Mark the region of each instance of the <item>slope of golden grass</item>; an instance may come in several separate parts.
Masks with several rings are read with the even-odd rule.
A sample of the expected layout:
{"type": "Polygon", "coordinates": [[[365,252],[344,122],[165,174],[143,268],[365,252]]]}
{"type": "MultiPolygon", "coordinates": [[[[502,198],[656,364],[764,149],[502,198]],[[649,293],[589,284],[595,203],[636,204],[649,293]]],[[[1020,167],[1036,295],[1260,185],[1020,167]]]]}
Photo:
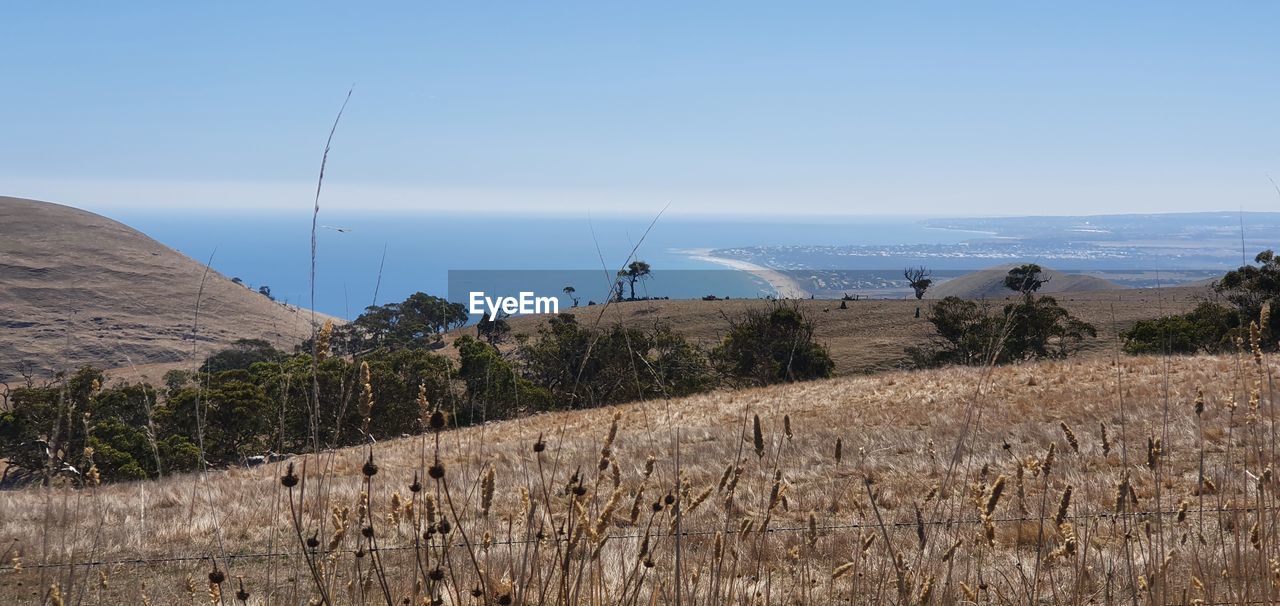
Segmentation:
{"type": "Polygon", "coordinates": [[[670,603],[675,592],[696,603],[962,603],[969,602],[1128,603],[1132,594],[1145,603],[1268,601],[1279,596],[1271,569],[1280,549],[1271,464],[1276,446],[1270,361],[1244,357],[1085,359],[998,368],[897,372],[536,416],[292,459],[303,483],[292,490],[280,487],[285,463],[80,490],[32,489],[1,495],[0,544],[24,569],[0,571],[0,597],[32,602],[55,581],[64,592],[113,603],[145,594],[157,604],[191,599],[187,587],[205,597],[211,555],[232,580],[242,576],[254,603],[299,603],[326,593],[333,603],[384,603],[382,584],[393,599],[439,598],[445,603],[670,603]],[[320,572],[311,573],[298,539],[313,536],[336,551],[314,557],[320,572]],[[450,550],[441,548],[440,533],[420,534],[441,515],[451,521],[450,550]],[[676,542],[668,494],[683,507],[683,538],[676,542]],[[108,562],[99,567],[39,568],[39,563],[108,562]],[[141,565],[120,560],[174,557],[197,559],[141,565]],[[438,456],[445,481],[432,480],[426,470],[438,456]],[[378,470],[368,481],[361,471],[371,453],[378,470]],[[298,530],[290,521],[290,501],[299,504],[298,530]],[[420,494],[409,490],[416,476],[426,487],[420,494]],[[370,527],[378,549],[358,531],[370,527]],[[434,501],[434,518],[428,520],[426,495],[434,501]]]}
{"type": "MultiPolygon", "coordinates": [[[[1011,292],[1003,284],[1009,270],[1019,265],[1011,263],[969,273],[940,283],[928,289],[926,296],[930,299],[940,299],[950,296],[954,296],[966,299],[1003,299],[1011,292]]],[[[1098,277],[1080,274],[1070,274],[1045,267],[1042,276],[1049,279],[1038,292],[1053,295],[1082,293],[1125,289],[1121,285],[1098,277]]]]}
{"type": "MultiPolygon", "coordinates": [[[[927,344],[936,332],[926,318],[914,318],[917,306],[925,316],[932,301],[898,300],[864,300],[847,302],[847,309],[841,309],[839,300],[803,300],[796,302],[815,319],[817,339],[828,346],[838,375],[864,374],[903,368],[907,347],[927,344]]],[[[1116,349],[1118,334],[1139,320],[1188,311],[1209,294],[1207,287],[1176,287],[1163,289],[1130,289],[1093,292],[1054,293],[1054,297],[1069,311],[1098,327],[1098,338],[1086,342],[1083,353],[1109,355],[1116,349]]],[[[717,344],[729,328],[729,321],[752,307],[767,306],[768,302],[759,300],[697,301],[664,300],[627,302],[569,309],[579,322],[588,325],[610,326],[619,321],[632,326],[652,326],[655,321],[668,324],[699,345],[709,347],[717,344]]],[[[513,333],[533,335],[546,317],[528,316],[510,319],[513,333]]],[[[451,342],[459,334],[474,334],[474,329],[468,328],[453,333],[446,339],[451,342]]],[[[985,302],[997,308],[1007,301],[1000,299],[985,302]]],[[[452,347],[441,350],[447,355],[455,355],[452,347]]]]}
{"type": "MultiPolygon", "coordinates": [[[[40,377],[89,364],[101,368],[126,368],[180,363],[188,368],[199,364],[208,354],[241,338],[262,338],[287,349],[310,336],[310,313],[272,301],[206,268],[203,261],[196,261],[120,223],[92,213],[57,204],[0,196],[0,381],[17,381],[24,372],[40,377]]],[[[151,374],[156,379],[164,373],[158,366],[151,374]]]]}

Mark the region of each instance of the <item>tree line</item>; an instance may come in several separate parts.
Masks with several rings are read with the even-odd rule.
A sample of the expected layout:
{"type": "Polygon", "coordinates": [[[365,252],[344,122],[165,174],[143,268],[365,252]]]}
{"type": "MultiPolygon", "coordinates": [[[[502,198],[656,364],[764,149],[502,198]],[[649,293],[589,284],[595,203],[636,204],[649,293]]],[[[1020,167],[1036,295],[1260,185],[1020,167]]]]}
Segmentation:
{"type": "Polygon", "coordinates": [[[425,429],[422,411],[437,406],[449,413],[452,425],[466,425],[545,411],[585,408],[639,400],[691,395],[724,386],[757,385],[829,377],[835,367],[826,348],[814,338],[814,322],[797,306],[776,302],[733,319],[725,339],[708,349],[692,343],[668,325],[596,327],[566,313],[551,317],[532,334],[512,336],[504,320],[488,320],[452,341],[453,356],[446,355],[444,334],[465,324],[466,310],[439,297],[418,293],[399,303],[370,308],[353,322],[338,326],[328,323],[314,337],[287,353],[262,340],[243,340],[211,356],[195,369],[168,372],[161,385],[118,383],[109,386],[103,372],[90,368],[61,376],[47,385],[27,385],[8,392],[0,412],[0,457],[9,463],[0,484],[10,486],[58,479],[75,483],[145,479],[202,468],[242,464],[268,452],[291,453],[346,446],[417,433],[425,429]]]}

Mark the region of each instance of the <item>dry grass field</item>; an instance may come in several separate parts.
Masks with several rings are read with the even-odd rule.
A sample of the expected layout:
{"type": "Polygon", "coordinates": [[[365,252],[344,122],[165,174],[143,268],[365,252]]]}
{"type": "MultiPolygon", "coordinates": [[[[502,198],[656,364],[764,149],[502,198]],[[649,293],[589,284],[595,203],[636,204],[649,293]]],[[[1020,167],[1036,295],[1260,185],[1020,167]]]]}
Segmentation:
{"type": "Polygon", "coordinates": [[[262,466],[78,490],[36,489],[0,494],[0,602],[39,603],[56,587],[64,603],[381,604],[663,604],[1268,603],[1280,599],[1280,518],[1272,469],[1277,444],[1272,360],[1244,352],[1237,356],[1178,358],[1088,358],[1020,366],[896,372],[532,417],[404,438],[262,466]]]}
{"type": "MultiPolygon", "coordinates": [[[[837,375],[855,375],[901,369],[906,361],[906,347],[926,344],[935,333],[927,319],[914,317],[916,307],[925,315],[932,301],[898,300],[864,300],[847,302],[847,309],[839,309],[841,302],[837,300],[804,300],[796,302],[816,321],[816,338],[829,347],[837,375]]],[[[1207,287],[1176,287],[1161,289],[1130,289],[1094,292],[1052,294],[1069,312],[1097,326],[1098,338],[1085,342],[1084,353],[1088,355],[1111,355],[1116,347],[1118,334],[1139,320],[1188,311],[1211,293],[1207,287]]],[[[749,308],[768,305],[759,300],[686,301],[667,300],[626,302],[565,310],[573,314],[585,325],[611,326],[616,322],[638,326],[651,326],[655,321],[669,324],[697,344],[708,348],[717,344],[729,328],[730,319],[740,316],[749,308]]],[[[545,318],[536,315],[510,319],[513,333],[533,335],[545,318]]],[[[999,309],[1007,300],[999,299],[985,302],[999,309]]],[[[459,334],[474,334],[474,329],[469,328],[454,333],[449,340],[459,334]]],[[[452,347],[441,350],[447,355],[455,355],[452,347]]]]}

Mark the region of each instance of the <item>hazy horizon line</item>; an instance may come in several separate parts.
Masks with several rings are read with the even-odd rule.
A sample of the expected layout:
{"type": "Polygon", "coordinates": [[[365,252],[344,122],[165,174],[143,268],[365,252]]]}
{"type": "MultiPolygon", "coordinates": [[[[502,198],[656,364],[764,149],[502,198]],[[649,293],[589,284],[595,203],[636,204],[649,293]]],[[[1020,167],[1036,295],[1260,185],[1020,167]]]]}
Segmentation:
{"type": "MultiPolygon", "coordinates": [[[[995,219],[1007,218],[1100,217],[1207,214],[1260,215],[1280,213],[1269,204],[1236,204],[1236,208],[1183,206],[1172,210],[1157,210],[1138,203],[1110,212],[1061,212],[1063,205],[1051,200],[1013,212],[964,212],[964,205],[945,212],[922,210],[914,213],[910,206],[889,198],[907,195],[898,191],[870,201],[850,202],[833,211],[828,201],[840,195],[829,192],[741,192],[662,191],[646,192],[582,188],[547,189],[543,188],[512,189],[451,187],[418,187],[341,183],[326,183],[320,201],[321,215],[411,216],[546,218],[652,219],[660,214],[671,219],[741,222],[780,220],[792,223],[835,219],[888,220],[995,219]],[[727,203],[736,208],[731,214],[719,209],[727,203]]],[[[315,182],[168,181],[143,179],[71,180],[0,177],[0,195],[58,204],[100,214],[150,212],[172,215],[193,214],[209,215],[234,214],[250,211],[257,215],[312,215],[315,182]]]]}

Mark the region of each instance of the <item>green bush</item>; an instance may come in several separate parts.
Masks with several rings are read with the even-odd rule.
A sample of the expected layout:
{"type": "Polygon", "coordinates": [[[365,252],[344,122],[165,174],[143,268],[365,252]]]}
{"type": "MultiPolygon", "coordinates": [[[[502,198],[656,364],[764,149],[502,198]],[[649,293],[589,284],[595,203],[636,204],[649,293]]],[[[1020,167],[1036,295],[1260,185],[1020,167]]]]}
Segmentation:
{"type": "Polygon", "coordinates": [[[1189,313],[1139,321],[1121,334],[1124,344],[1124,352],[1131,354],[1176,354],[1215,353],[1229,351],[1232,347],[1232,337],[1240,327],[1240,313],[1222,305],[1205,301],[1189,313]]]}
{"type": "Polygon", "coordinates": [[[581,326],[572,314],[560,314],[539,328],[537,335],[519,348],[518,354],[523,366],[523,374],[533,383],[548,390],[555,406],[579,408],[654,398],[682,396],[710,389],[714,384],[706,357],[676,332],[660,324],[648,330],[615,325],[604,330],[581,326]]]}
{"type": "Polygon", "coordinates": [[[276,349],[267,341],[260,339],[241,339],[234,342],[232,346],[213,355],[206,359],[200,370],[207,373],[214,373],[232,370],[246,370],[256,363],[278,360],[284,357],[284,353],[276,349]]]}
{"type": "Polygon", "coordinates": [[[58,479],[79,483],[84,482],[91,467],[96,466],[102,480],[132,480],[156,476],[157,450],[152,445],[148,430],[157,399],[157,392],[149,386],[137,384],[122,384],[103,388],[104,376],[98,371],[86,368],[68,376],[61,375],[47,385],[17,388],[11,395],[9,409],[0,415],[0,457],[7,460],[11,468],[31,481],[51,481],[58,479]]]}
{"type": "Polygon", "coordinates": [[[459,422],[476,422],[494,418],[503,418],[550,408],[551,394],[547,389],[537,386],[519,374],[501,354],[495,346],[468,336],[462,336],[453,345],[459,352],[460,361],[459,376],[465,384],[467,403],[460,414],[459,422]]]}
{"type": "Polygon", "coordinates": [[[452,303],[442,298],[419,292],[408,297],[405,301],[368,308],[353,322],[335,328],[331,345],[337,352],[345,354],[356,354],[379,348],[397,349],[412,348],[433,348],[441,346],[443,333],[465,325],[469,317],[465,307],[458,303],[452,303]]]}
{"type": "Polygon", "coordinates": [[[760,385],[817,379],[831,376],[834,366],[826,347],[814,340],[814,324],[797,305],[778,302],[772,308],[748,310],[743,317],[732,322],[730,331],[712,352],[711,356],[718,370],[732,383],[760,385]]]}
{"type": "Polygon", "coordinates": [[[1086,339],[1096,337],[1096,328],[1072,315],[1049,296],[1036,297],[1028,294],[1018,301],[1004,305],[999,315],[990,307],[955,297],[947,297],[933,304],[928,317],[937,332],[936,342],[929,347],[908,348],[908,355],[916,366],[925,367],[947,364],[977,365],[991,363],[999,364],[1045,358],[1064,358],[1078,349],[1086,339]]]}

